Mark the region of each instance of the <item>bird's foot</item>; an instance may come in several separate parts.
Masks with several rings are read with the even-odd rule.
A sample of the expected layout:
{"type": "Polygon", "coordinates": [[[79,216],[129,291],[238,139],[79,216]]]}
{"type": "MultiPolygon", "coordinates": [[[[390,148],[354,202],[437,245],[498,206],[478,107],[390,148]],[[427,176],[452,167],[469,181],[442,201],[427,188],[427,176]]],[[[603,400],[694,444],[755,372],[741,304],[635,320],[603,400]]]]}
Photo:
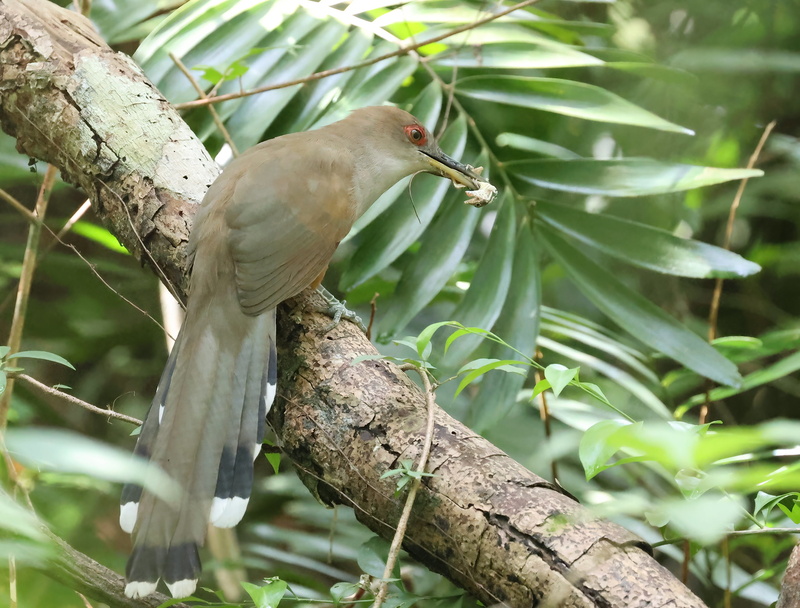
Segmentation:
{"type": "Polygon", "coordinates": [[[351,321],[359,327],[362,331],[366,333],[367,329],[360,317],[353,311],[349,310],[346,306],[346,301],[339,301],[326,289],[321,285],[317,288],[317,292],[325,299],[327,306],[319,308],[319,312],[327,315],[332,318],[332,322],[323,329],[323,333],[327,333],[336,327],[343,319],[351,321]]]}

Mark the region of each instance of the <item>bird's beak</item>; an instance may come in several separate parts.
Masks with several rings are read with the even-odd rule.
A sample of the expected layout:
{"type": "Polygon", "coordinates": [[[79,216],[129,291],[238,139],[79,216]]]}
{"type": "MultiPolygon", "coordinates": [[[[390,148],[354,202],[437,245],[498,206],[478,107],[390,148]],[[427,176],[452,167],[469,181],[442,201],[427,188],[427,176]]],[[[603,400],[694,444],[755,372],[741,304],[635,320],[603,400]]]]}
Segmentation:
{"type": "Polygon", "coordinates": [[[479,190],[481,182],[486,184],[487,180],[481,177],[474,169],[455,160],[445,154],[437,148],[435,151],[422,151],[431,167],[430,173],[452,180],[455,184],[459,184],[466,187],[471,190],[479,190]]]}

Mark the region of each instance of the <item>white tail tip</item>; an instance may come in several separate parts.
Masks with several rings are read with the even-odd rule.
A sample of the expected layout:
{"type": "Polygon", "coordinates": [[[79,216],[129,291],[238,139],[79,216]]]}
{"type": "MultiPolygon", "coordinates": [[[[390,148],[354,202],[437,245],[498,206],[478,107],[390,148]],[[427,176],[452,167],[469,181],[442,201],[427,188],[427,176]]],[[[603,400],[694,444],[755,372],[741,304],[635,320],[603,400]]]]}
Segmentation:
{"type": "Polygon", "coordinates": [[[129,534],[133,532],[137,520],[139,503],[131,501],[126,503],[120,507],[120,512],[119,523],[122,530],[129,534]]]}
{"type": "Polygon", "coordinates": [[[141,598],[149,595],[155,592],[157,584],[157,582],[137,582],[136,581],[127,583],[124,591],[126,596],[135,599],[141,598]]]}
{"type": "Polygon", "coordinates": [[[215,497],[212,502],[212,506],[209,518],[210,523],[219,528],[229,528],[238,524],[243,517],[249,502],[249,498],[236,497],[223,499],[215,497]]]}
{"type": "Polygon", "coordinates": [[[190,596],[195,592],[198,581],[198,579],[185,579],[171,583],[167,583],[167,586],[173,598],[182,598],[190,596]]]}

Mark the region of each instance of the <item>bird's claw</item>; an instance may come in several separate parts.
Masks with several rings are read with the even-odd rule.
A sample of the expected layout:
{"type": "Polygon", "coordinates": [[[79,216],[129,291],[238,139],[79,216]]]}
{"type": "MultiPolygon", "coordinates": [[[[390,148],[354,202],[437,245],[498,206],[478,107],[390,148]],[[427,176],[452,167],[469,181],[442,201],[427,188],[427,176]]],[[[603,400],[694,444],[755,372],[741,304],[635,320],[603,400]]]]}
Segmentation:
{"type": "Polygon", "coordinates": [[[327,306],[320,308],[319,312],[323,313],[332,318],[332,322],[323,329],[321,333],[328,333],[340,324],[343,319],[350,321],[358,326],[362,331],[366,333],[367,329],[360,317],[354,311],[350,310],[346,307],[346,301],[339,301],[324,287],[320,286],[317,291],[325,299],[327,306]]]}

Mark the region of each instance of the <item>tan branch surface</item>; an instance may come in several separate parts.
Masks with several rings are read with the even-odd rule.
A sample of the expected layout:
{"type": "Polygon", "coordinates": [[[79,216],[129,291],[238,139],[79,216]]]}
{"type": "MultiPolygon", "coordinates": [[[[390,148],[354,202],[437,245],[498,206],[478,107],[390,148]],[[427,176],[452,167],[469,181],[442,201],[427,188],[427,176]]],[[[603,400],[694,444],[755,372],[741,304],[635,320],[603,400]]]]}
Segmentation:
{"type": "MultiPolygon", "coordinates": [[[[82,18],[43,0],[1,0],[0,5],[0,125],[16,138],[19,151],[58,166],[66,179],[86,190],[97,212],[123,244],[183,295],[185,246],[193,209],[218,171],[202,145],[128,57],[110,50],[82,18]]],[[[591,518],[589,512],[436,407],[433,445],[427,469],[436,476],[424,479],[416,499],[404,547],[421,562],[442,573],[489,605],[504,603],[511,606],[702,607],[702,603],[642,549],[638,538],[618,526],[591,518]]],[[[329,321],[305,310],[313,295],[290,302],[280,315],[280,396],[271,418],[286,453],[296,462],[306,485],[324,502],[350,505],[363,523],[390,539],[404,500],[393,496],[395,479],[380,480],[380,475],[403,459],[418,457],[427,419],[425,395],[396,366],[377,360],[350,365],[355,356],[376,352],[363,335],[347,322],[326,335],[320,331],[329,321]]],[[[121,582],[73,553],[73,559],[59,561],[49,573],[86,596],[122,606],[121,582]]]]}

